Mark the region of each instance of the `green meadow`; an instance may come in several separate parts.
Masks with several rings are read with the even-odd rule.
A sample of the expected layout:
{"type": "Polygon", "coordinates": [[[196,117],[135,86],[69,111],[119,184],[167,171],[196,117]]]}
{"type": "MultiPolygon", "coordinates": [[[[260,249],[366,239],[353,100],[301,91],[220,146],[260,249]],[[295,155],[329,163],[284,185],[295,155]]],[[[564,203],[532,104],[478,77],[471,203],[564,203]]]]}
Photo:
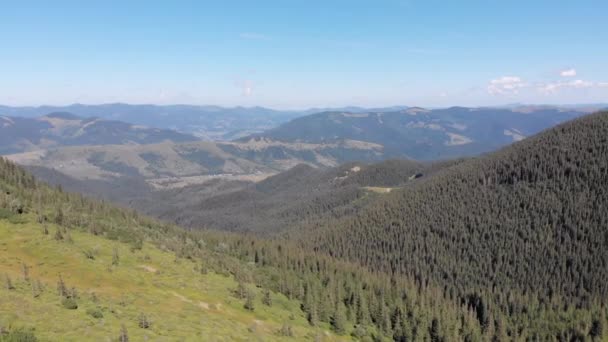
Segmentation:
{"type": "Polygon", "coordinates": [[[73,229],[60,240],[55,236],[60,227],[47,225],[47,231],[29,215],[22,215],[19,221],[0,218],[0,329],[32,331],[40,341],[117,341],[125,330],[130,341],[262,341],[297,340],[332,341],[345,340],[331,334],[328,326],[311,327],[300,309],[300,304],[280,294],[270,293],[271,307],[262,303],[263,291],[251,284],[247,285],[253,299],[253,310],[244,309],[244,301],[234,295],[239,283],[231,276],[201,271],[201,266],[189,259],[177,258],[175,254],[145,243],[141,249],[134,249],[132,245],[110,240],[73,229]],[[66,303],[59,289],[61,281],[76,303],[66,303]]]}

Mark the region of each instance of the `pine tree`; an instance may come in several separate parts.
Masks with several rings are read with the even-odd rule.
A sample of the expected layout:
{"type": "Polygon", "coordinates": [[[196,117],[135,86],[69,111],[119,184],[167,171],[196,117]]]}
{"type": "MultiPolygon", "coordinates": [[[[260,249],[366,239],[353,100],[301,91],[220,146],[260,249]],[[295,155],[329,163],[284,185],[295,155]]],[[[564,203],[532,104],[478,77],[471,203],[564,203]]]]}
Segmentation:
{"type": "Polygon", "coordinates": [[[294,335],[291,325],[284,323],[278,333],[280,336],[289,337],[293,337],[294,335]]]}
{"type": "Polygon", "coordinates": [[[9,278],[8,274],[5,274],[5,285],[7,290],[14,290],[15,288],[10,277],[9,278]]]}
{"type": "Polygon", "coordinates": [[[112,257],[112,265],[114,266],[118,266],[119,264],[120,259],[118,251],[119,250],[115,247],[114,246],[112,257]]]}
{"type": "Polygon", "coordinates": [[[604,327],[605,317],[603,314],[598,318],[593,320],[591,324],[591,329],[590,327],[589,335],[593,341],[601,341],[603,337],[604,333],[604,327]]]}
{"type": "Polygon", "coordinates": [[[32,290],[32,294],[34,298],[35,298],[39,297],[42,293],[43,290],[43,286],[39,279],[31,283],[32,290]]]}
{"type": "Polygon", "coordinates": [[[120,334],[118,338],[118,341],[121,342],[128,342],[129,340],[128,333],[125,325],[123,323],[121,326],[120,334]]]}
{"type": "Polygon", "coordinates": [[[252,290],[248,290],[246,293],[246,300],[244,306],[245,309],[250,311],[254,311],[254,301],[255,295],[252,290]]]}
{"type": "Polygon", "coordinates": [[[144,313],[140,313],[139,317],[138,318],[138,326],[143,329],[147,329],[149,328],[151,324],[148,318],[144,313]]]}
{"type": "Polygon", "coordinates": [[[58,227],[55,233],[54,238],[55,240],[60,241],[64,239],[64,237],[61,231],[61,229],[62,228],[58,227]]]}
{"type": "Polygon", "coordinates": [[[356,320],[358,324],[368,324],[370,319],[370,315],[369,308],[367,302],[366,296],[360,291],[357,301],[357,311],[356,320]]]}
{"type": "Polygon", "coordinates": [[[69,295],[68,290],[63,279],[61,275],[59,275],[59,279],[57,283],[57,287],[58,295],[62,297],[68,297],[69,295]]]}
{"type": "Polygon", "coordinates": [[[335,312],[332,318],[331,323],[333,329],[337,334],[341,335],[345,333],[346,331],[346,326],[347,322],[346,315],[346,308],[344,304],[345,303],[339,302],[336,307],[335,312]]]}
{"type": "Polygon", "coordinates": [[[378,319],[377,324],[385,335],[391,335],[392,333],[392,328],[390,314],[383,299],[382,301],[379,305],[378,319]]]}
{"type": "Polygon", "coordinates": [[[263,294],[262,301],[263,304],[269,306],[269,307],[272,306],[272,299],[271,294],[269,290],[265,290],[263,294]]]}
{"type": "Polygon", "coordinates": [[[24,280],[27,283],[29,283],[30,280],[29,275],[29,266],[27,264],[23,263],[22,264],[22,272],[24,280]]]}
{"type": "Polygon", "coordinates": [[[240,299],[246,299],[248,290],[244,282],[242,280],[238,282],[237,288],[235,291],[235,296],[240,299]]]}
{"type": "Polygon", "coordinates": [[[319,322],[318,321],[318,315],[316,303],[312,303],[307,314],[307,319],[310,325],[313,326],[317,326],[319,322]]]}
{"type": "Polygon", "coordinates": [[[500,342],[507,341],[508,337],[506,332],[504,323],[502,318],[500,316],[496,318],[495,323],[495,330],[493,338],[492,336],[492,341],[495,342],[500,342]]]}
{"type": "Polygon", "coordinates": [[[61,208],[57,208],[56,214],[55,217],[55,223],[60,226],[62,226],[63,225],[65,220],[63,211],[61,208]]]}
{"type": "Polygon", "coordinates": [[[310,325],[314,326],[318,325],[319,318],[318,313],[318,309],[316,301],[312,293],[312,285],[307,285],[305,292],[304,301],[302,305],[302,309],[307,313],[307,319],[310,325]]]}
{"type": "Polygon", "coordinates": [[[429,333],[431,342],[439,342],[443,341],[440,334],[439,322],[436,318],[432,318],[431,325],[429,329],[429,333]]]}

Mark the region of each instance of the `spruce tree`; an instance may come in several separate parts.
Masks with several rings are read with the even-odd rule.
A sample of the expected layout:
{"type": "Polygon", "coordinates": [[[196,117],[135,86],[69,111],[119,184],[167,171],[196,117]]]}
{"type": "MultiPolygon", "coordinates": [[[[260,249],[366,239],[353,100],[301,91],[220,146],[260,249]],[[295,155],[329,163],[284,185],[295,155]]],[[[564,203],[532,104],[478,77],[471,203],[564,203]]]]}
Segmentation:
{"type": "Polygon", "coordinates": [[[118,341],[121,342],[129,342],[128,332],[125,325],[123,323],[121,326],[120,334],[118,338],[118,341]]]}
{"type": "Polygon", "coordinates": [[[29,283],[30,280],[29,275],[29,266],[27,264],[23,263],[22,264],[22,272],[23,278],[26,283],[29,283]]]}
{"type": "Polygon", "coordinates": [[[68,290],[63,279],[61,275],[59,275],[59,279],[57,283],[57,287],[58,295],[62,297],[68,297],[68,290]]]}
{"type": "Polygon", "coordinates": [[[269,306],[269,307],[272,306],[272,299],[271,294],[269,290],[265,290],[263,294],[262,301],[263,304],[269,306]]]}
{"type": "Polygon", "coordinates": [[[331,323],[333,329],[337,334],[341,335],[345,333],[346,331],[347,320],[346,317],[346,308],[343,302],[339,302],[336,307],[334,315],[332,316],[331,323]]]}
{"type": "Polygon", "coordinates": [[[112,260],[112,265],[114,266],[118,266],[120,259],[119,255],[118,250],[115,246],[113,249],[112,260]]]}
{"type": "Polygon", "coordinates": [[[9,278],[8,274],[5,274],[5,286],[7,290],[14,290],[15,288],[10,277],[9,278]]]}
{"type": "Polygon", "coordinates": [[[245,309],[250,311],[254,311],[254,301],[255,295],[253,291],[251,290],[247,290],[246,293],[246,300],[244,306],[245,309]]]}
{"type": "Polygon", "coordinates": [[[149,328],[151,324],[146,314],[142,313],[140,313],[140,314],[138,317],[138,326],[143,329],[147,329],[149,328]]]}

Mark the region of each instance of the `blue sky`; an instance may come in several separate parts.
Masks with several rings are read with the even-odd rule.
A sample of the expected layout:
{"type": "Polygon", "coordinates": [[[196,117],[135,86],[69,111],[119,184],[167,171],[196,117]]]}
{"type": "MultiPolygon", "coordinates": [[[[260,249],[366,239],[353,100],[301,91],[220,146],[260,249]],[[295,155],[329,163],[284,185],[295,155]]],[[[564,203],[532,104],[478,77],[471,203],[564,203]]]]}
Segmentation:
{"type": "Polygon", "coordinates": [[[260,106],[291,108],[355,105],[366,106],[404,105],[438,106],[459,105],[495,105],[511,103],[583,103],[608,102],[608,1],[497,1],[418,1],[342,1],[336,0],[314,1],[45,1],[24,1],[0,2],[0,103],[14,105],[126,102],[131,103],[179,103],[260,106]]]}

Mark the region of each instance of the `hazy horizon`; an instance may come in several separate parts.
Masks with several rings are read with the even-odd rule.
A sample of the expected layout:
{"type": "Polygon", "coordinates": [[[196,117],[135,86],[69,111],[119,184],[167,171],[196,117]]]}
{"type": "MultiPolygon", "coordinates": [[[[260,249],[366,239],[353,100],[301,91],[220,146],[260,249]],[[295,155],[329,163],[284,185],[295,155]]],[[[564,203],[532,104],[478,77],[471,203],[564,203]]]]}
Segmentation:
{"type": "Polygon", "coordinates": [[[139,106],[182,106],[205,107],[215,107],[227,109],[238,108],[261,108],[279,111],[303,111],[347,108],[375,109],[399,107],[405,107],[412,108],[417,107],[429,109],[438,109],[454,107],[479,108],[498,108],[521,107],[542,107],[546,106],[551,107],[578,108],[583,107],[601,107],[608,106],[608,102],[586,103],[510,103],[491,105],[463,105],[457,104],[441,106],[428,106],[413,104],[391,104],[375,106],[368,106],[348,105],[325,107],[298,107],[292,108],[257,105],[232,105],[210,104],[178,103],[157,104],[153,103],[105,102],[99,103],[70,103],[53,105],[47,104],[19,105],[11,105],[0,102],[0,107],[3,106],[13,108],[42,108],[46,107],[57,108],[62,108],[74,106],[105,106],[116,105],[139,106]]]}

